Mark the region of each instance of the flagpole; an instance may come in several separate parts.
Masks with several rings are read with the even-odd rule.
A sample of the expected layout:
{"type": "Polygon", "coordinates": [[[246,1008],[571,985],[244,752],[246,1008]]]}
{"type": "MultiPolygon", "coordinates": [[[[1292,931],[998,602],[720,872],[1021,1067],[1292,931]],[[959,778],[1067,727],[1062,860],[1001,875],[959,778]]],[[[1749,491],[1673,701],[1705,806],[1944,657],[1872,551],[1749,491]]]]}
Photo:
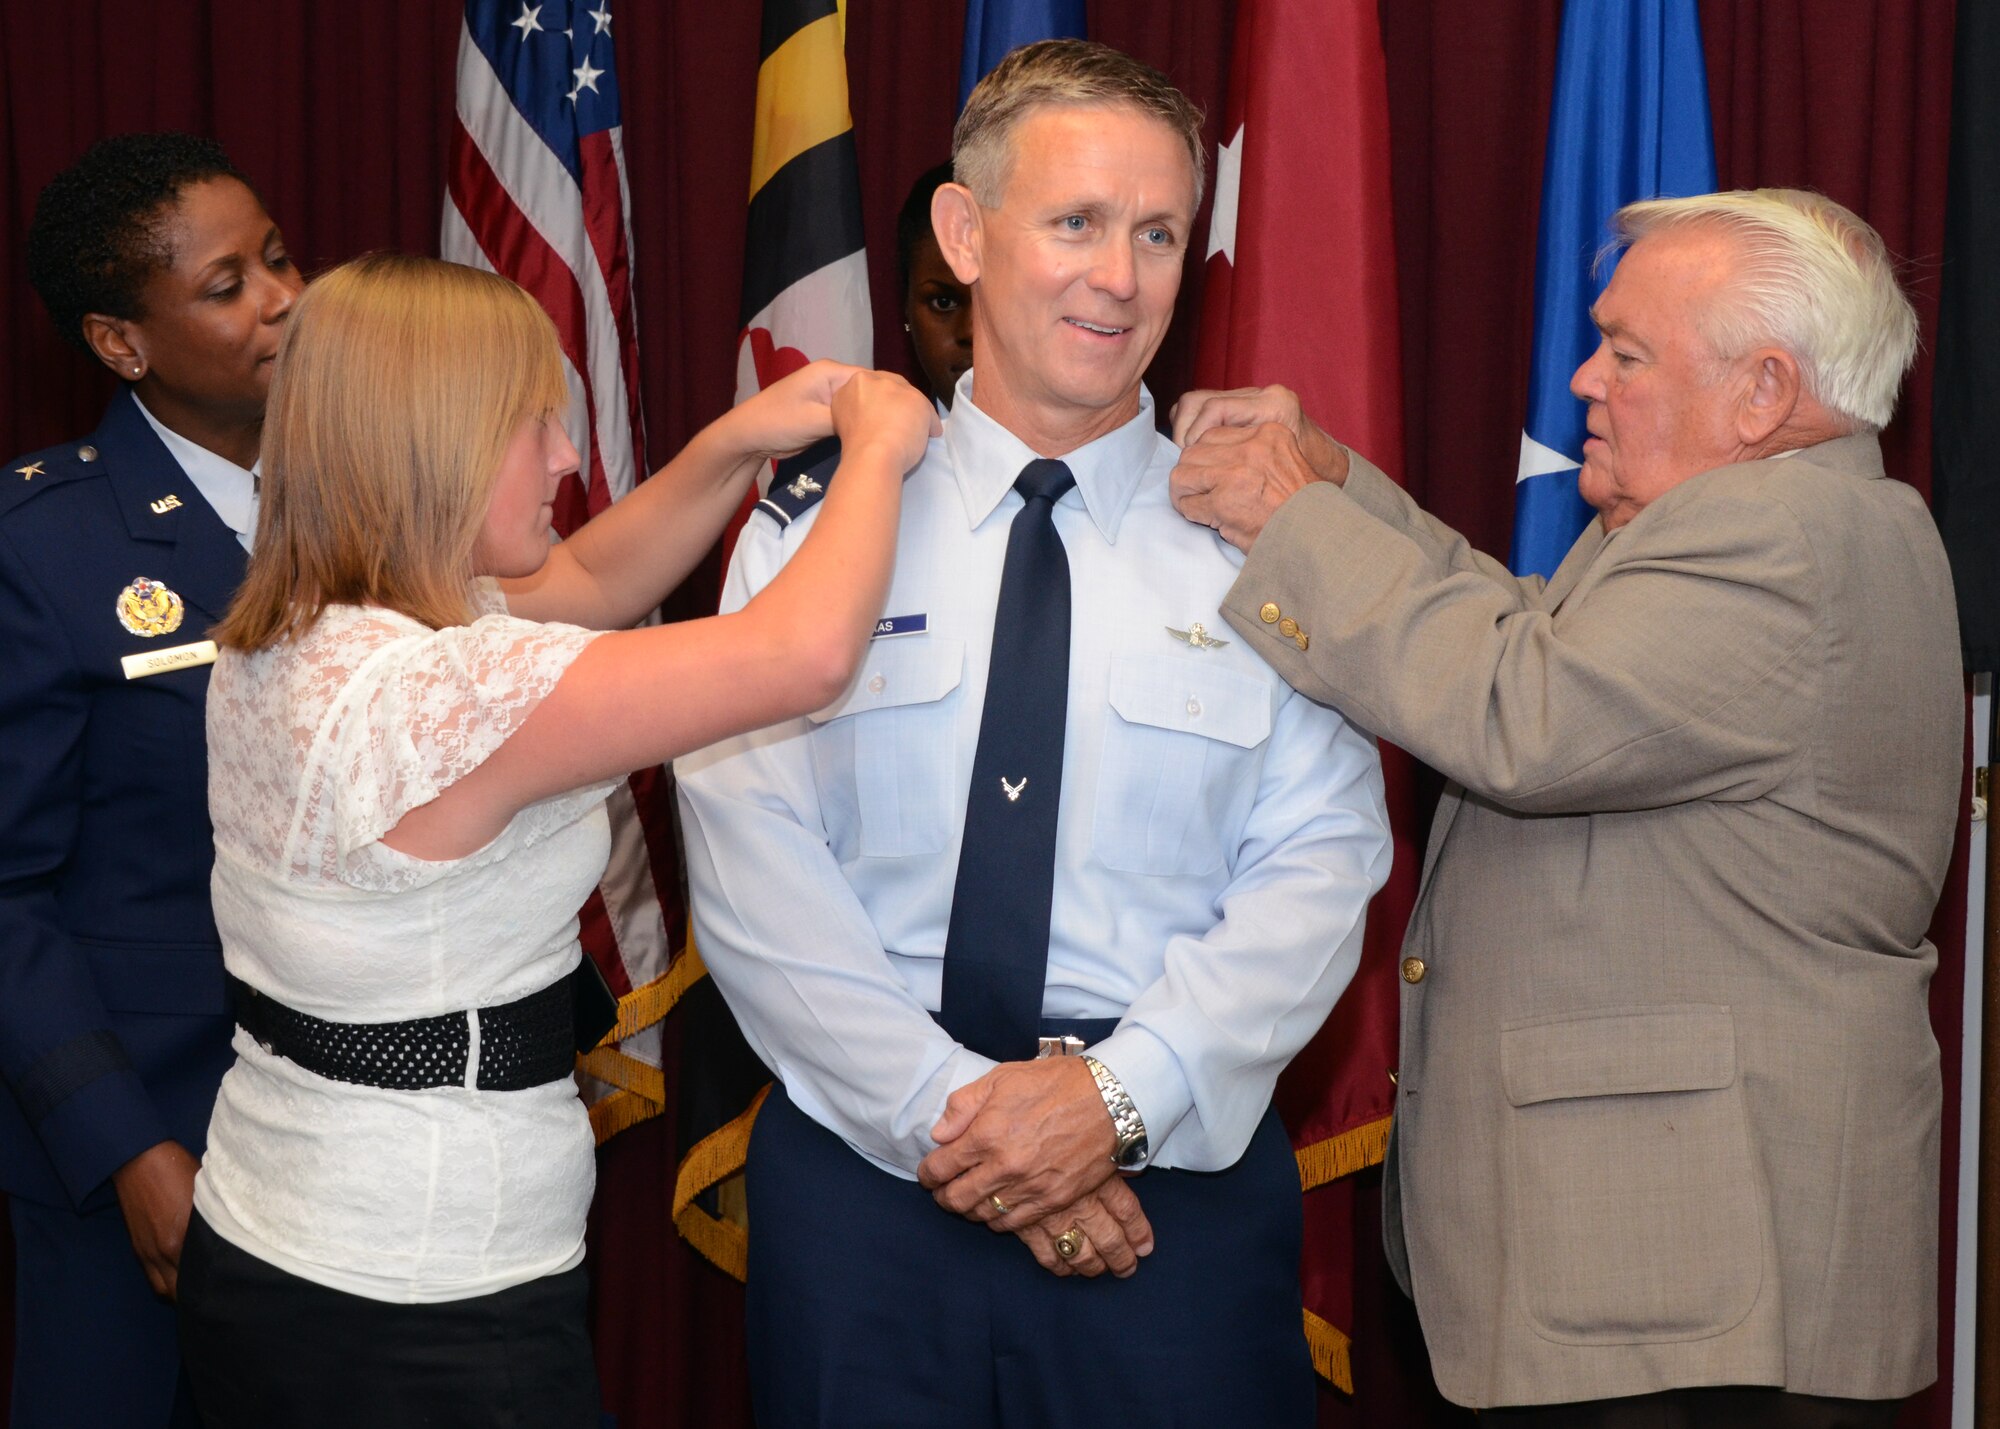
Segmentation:
{"type": "Polygon", "coordinates": [[[1974,1424],[2000,1424],[2000,839],[1994,838],[1989,772],[2000,738],[2000,698],[1989,702],[1988,763],[1975,771],[1975,788],[1987,807],[1983,968],[1980,1037],[1980,1116],[1975,1321],[1974,1424]]]}

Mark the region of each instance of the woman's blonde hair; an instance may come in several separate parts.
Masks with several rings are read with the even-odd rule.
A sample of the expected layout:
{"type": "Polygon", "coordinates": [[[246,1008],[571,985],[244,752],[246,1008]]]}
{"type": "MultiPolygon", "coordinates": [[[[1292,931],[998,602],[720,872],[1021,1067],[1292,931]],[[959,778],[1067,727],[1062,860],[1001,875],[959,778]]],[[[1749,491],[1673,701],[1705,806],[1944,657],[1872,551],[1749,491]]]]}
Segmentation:
{"type": "Polygon", "coordinates": [[[356,258],[315,280],[296,302],[279,346],[263,434],[263,495],[255,551],[246,580],[212,637],[226,647],[251,651],[305,633],[331,603],[371,604],[393,609],[435,628],[468,622],[473,552],[506,447],[525,420],[565,412],[569,399],[557,335],[544,311],[518,285],[483,270],[416,256],[385,253],[356,258]]]}

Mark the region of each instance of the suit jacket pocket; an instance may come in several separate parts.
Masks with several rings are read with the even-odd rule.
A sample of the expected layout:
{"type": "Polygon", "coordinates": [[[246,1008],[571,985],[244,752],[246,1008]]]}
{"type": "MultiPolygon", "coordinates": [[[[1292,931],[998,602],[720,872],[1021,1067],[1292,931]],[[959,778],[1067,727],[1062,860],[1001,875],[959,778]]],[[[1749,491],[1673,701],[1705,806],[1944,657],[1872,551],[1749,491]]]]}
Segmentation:
{"type": "Polygon", "coordinates": [[[1695,1340],[1719,1334],[1744,1321],[1761,1291],[1766,1216],[1736,1069],[1734,1023],[1726,1005],[1672,1004],[1599,1010],[1507,1023],[1501,1031],[1501,1071],[1508,1102],[1507,1176],[1511,1257],[1524,1309],[1540,1335],[1562,1344],[1599,1345],[1695,1340]]]}

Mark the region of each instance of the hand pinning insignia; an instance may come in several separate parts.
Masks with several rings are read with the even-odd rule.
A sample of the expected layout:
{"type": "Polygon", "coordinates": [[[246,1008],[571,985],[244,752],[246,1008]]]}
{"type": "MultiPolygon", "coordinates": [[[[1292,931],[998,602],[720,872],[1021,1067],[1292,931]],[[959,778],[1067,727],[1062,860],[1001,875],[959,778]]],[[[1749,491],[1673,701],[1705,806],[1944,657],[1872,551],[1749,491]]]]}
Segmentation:
{"type": "Polygon", "coordinates": [[[1029,781],[1025,775],[1017,784],[1010,784],[1005,776],[1001,776],[1000,780],[1005,796],[1009,802],[1017,802],[1029,781]]]}
{"type": "Polygon", "coordinates": [[[24,480],[32,480],[35,476],[44,474],[44,463],[40,460],[16,469],[17,474],[21,475],[24,480]]]}
{"type": "Polygon", "coordinates": [[[822,492],[823,485],[805,472],[801,472],[789,485],[787,489],[794,499],[802,499],[809,495],[822,492]]]}
{"type": "Polygon", "coordinates": [[[1185,631],[1166,626],[1167,633],[1174,638],[1184,642],[1198,650],[1220,649],[1229,645],[1230,641],[1215,638],[1209,635],[1201,623],[1195,622],[1185,631]]]}

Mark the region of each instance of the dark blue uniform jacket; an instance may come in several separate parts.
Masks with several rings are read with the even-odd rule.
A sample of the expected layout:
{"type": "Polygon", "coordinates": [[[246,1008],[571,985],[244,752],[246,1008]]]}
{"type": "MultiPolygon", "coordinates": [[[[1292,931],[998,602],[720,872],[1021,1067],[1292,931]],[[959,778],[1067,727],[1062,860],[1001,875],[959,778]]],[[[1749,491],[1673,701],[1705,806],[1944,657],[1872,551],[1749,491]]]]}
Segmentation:
{"type": "Polygon", "coordinates": [[[0,1189],[27,1200],[89,1208],[110,1203],[109,1174],[140,1151],[171,1137],[199,1156],[218,1082],[230,1063],[230,1029],[218,936],[210,910],[211,830],[207,809],[204,703],[211,665],[127,678],[121,658],[204,641],[243,577],[246,553],[165,449],[128,392],[119,394],[91,438],[22,457],[0,468],[0,920],[0,1189]],[[148,636],[128,632],[118,619],[119,595],[139,577],[165,585],[184,605],[179,629],[148,636]]]}

